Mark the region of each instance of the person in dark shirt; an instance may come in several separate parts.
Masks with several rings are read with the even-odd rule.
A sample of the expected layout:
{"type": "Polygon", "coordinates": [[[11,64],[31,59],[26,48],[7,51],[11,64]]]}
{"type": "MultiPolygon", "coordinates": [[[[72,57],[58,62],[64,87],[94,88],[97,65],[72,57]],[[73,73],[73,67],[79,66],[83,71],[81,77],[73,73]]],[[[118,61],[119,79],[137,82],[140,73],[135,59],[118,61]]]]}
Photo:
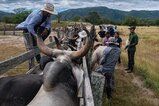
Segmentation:
{"type": "Polygon", "coordinates": [[[113,37],[114,37],[115,32],[112,26],[109,27],[110,36],[113,37]]]}
{"type": "Polygon", "coordinates": [[[133,71],[134,63],[135,65],[134,58],[136,50],[136,46],[138,43],[138,37],[136,33],[135,32],[136,27],[134,26],[130,26],[129,28],[130,32],[129,37],[129,43],[125,48],[126,51],[127,49],[128,53],[128,67],[124,70],[127,70],[128,73],[131,73],[133,71]]]}
{"type": "MultiPolygon", "coordinates": [[[[117,45],[120,49],[122,45],[122,40],[120,36],[119,37],[119,32],[116,31],[114,35],[116,40],[116,42],[120,45],[117,45]]],[[[119,55],[118,63],[120,64],[121,62],[120,57],[119,55]]]]}

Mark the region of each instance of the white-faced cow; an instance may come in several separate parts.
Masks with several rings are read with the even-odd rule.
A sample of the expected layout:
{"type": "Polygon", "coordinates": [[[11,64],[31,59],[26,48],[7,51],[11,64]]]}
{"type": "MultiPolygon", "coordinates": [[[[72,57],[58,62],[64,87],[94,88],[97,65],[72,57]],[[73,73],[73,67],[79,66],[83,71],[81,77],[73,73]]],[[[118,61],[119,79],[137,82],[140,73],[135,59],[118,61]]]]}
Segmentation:
{"type": "Polygon", "coordinates": [[[55,49],[48,48],[44,43],[41,37],[37,36],[37,44],[41,52],[47,55],[48,56],[54,57],[57,59],[53,61],[55,62],[51,62],[47,63],[44,69],[43,79],[43,83],[39,91],[35,97],[28,105],[29,106],[78,106],[77,93],[77,82],[73,74],[72,70],[74,70],[75,63],[76,65],[75,61],[86,55],[93,43],[95,35],[95,29],[93,25],[90,32],[88,30],[84,29],[87,33],[87,39],[85,45],[78,51],[71,51],[55,49]]]}

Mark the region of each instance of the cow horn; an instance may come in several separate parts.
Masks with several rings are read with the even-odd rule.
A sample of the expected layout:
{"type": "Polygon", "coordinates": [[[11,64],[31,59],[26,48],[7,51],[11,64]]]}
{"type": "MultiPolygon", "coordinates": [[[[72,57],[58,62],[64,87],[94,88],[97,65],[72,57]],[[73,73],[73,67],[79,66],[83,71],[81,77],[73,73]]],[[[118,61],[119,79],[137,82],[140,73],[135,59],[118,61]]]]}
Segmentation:
{"type": "Polygon", "coordinates": [[[82,29],[85,30],[87,34],[87,38],[86,43],[81,49],[77,51],[73,51],[71,55],[71,59],[78,59],[86,55],[91,47],[94,41],[95,36],[96,36],[95,28],[94,24],[91,28],[91,29],[90,33],[86,28],[82,29]]]}
{"type": "Polygon", "coordinates": [[[70,55],[70,52],[65,51],[57,49],[53,49],[46,46],[43,41],[41,37],[39,36],[35,37],[37,38],[37,44],[41,52],[48,56],[55,57],[59,56],[60,55],[64,55],[65,53],[69,53],[70,55]]]}

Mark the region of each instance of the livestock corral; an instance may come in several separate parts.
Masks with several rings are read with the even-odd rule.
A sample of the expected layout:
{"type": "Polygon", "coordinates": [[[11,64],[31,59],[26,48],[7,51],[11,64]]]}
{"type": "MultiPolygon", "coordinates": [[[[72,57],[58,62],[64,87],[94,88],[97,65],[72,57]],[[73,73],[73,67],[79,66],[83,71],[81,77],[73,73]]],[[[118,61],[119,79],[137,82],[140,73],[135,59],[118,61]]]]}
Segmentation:
{"type": "MultiPolygon", "coordinates": [[[[63,61],[64,57],[65,62],[59,62],[57,61],[50,63],[50,65],[46,65],[46,66],[44,70],[47,70],[46,73],[38,70],[40,70],[39,65],[35,65],[33,68],[29,69],[26,74],[13,76],[8,76],[1,79],[2,86],[4,84],[2,90],[6,89],[5,88],[5,84],[14,84],[10,87],[13,89],[19,90],[14,92],[12,92],[8,90],[6,94],[4,93],[6,92],[1,93],[1,105],[12,105],[10,104],[17,106],[17,105],[22,106],[29,105],[34,106],[38,104],[43,106],[43,104],[50,106],[69,106],[67,105],[74,106],[78,106],[76,105],[84,106],[82,105],[89,106],[93,106],[94,104],[90,82],[90,81],[87,68],[87,63],[85,57],[84,57],[89,50],[89,49],[93,42],[93,40],[95,36],[95,29],[96,28],[92,27],[90,32],[86,29],[85,29],[87,33],[88,36],[84,46],[82,46],[82,42],[78,41],[76,45],[78,45],[76,48],[71,45],[68,44],[68,48],[67,46],[67,40],[62,41],[62,40],[59,35],[61,33],[57,31],[57,37],[53,37],[55,38],[55,42],[54,43],[50,35],[49,39],[51,42],[47,45],[53,47],[56,41],[57,48],[60,49],[73,49],[73,51],[61,50],[51,49],[56,52],[54,53],[53,51],[53,56],[59,60],[61,58],[61,54],[66,54],[63,57],[61,61],[63,61]],[[42,87],[40,89],[38,94],[37,92],[37,96],[33,99],[31,103],[29,103],[32,97],[35,93],[35,91],[32,95],[32,88],[34,91],[40,86],[36,84],[40,81],[40,82],[43,81],[42,87]],[[44,95],[46,95],[46,102],[45,100],[43,103],[38,101],[41,100],[36,98],[40,95],[41,95],[41,91],[46,91],[44,95]],[[20,84],[22,88],[22,90],[20,94],[15,94],[20,90],[14,88],[20,84]],[[48,84],[51,83],[53,82],[56,84],[53,86],[54,90],[52,91],[48,91],[45,89],[51,89],[52,84],[48,84]],[[25,84],[33,84],[33,87],[25,86],[25,84]],[[55,73],[52,73],[53,68],[54,66],[56,70],[55,73]],[[12,95],[9,99],[4,95],[12,95]],[[42,77],[39,76],[43,76],[43,80],[35,80],[40,78],[42,77]],[[61,46],[60,42],[64,42],[64,46],[61,46]],[[66,97],[60,97],[60,93],[63,92],[62,95],[66,97]],[[56,71],[57,71],[57,72],[59,76],[55,75],[56,71]],[[12,83],[12,80],[15,80],[15,83],[12,83]],[[51,98],[56,100],[52,102],[51,98]],[[64,70],[65,68],[65,71],[59,72],[59,71],[64,70]],[[49,78],[50,79],[51,77],[52,81],[50,82],[49,78]],[[56,98],[58,92],[59,96],[57,97],[56,98]],[[25,99],[24,96],[28,96],[25,99]],[[49,101],[46,103],[47,99],[49,101]],[[50,105],[50,103],[52,104],[54,105],[50,105]],[[47,66],[49,69],[46,68],[47,66]],[[64,65],[69,65],[67,66],[64,65]],[[70,68],[68,67],[71,66],[70,68]],[[60,68],[63,67],[62,69],[60,68]],[[20,80],[17,79],[22,79],[20,80]]],[[[35,49],[28,51],[17,56],[11,58],[7,60],[2,61],[0,65],[1,69],[1,74],[4,73],[10,69],[13,68],[29,59],[37,55],[39,52],[38,48],[35,48],[35,49]]],[[[72,30],[68,29],[72,36],[72,30]]],[[[45,97],[45,96],[40,96],[40,98],[41,98],[45,97]]],[[[101,98],[100,100],[100,105],[101,103],[101,98]]]]}
{"type": "MultiPolygon", "coordinates": [[[[51,73],[51,70],[48,71],[49,74],[45,73],[44,80],[51,75],[51,78],[53,75],[55,79],[49,79],[55,81],[53,80],[59,79],[61,81],[65,80],[63,85],[59,84],[55,90],[57,92],[56,96],[59,95],[64,96],[69,98],[65,99],[60,99],[60,101],[64,100],[65,101],[69,101],[64,104],[60,104],[63,106],[107,106],[159,106],[158,98],[157,83],[158,79],[156,73],[158,73],[156,69],[158,66],[152,61],[158,61],[157,57],[159,52],[158,51],[158,37],[157,33],[159,33],[158,27],[137,27],[137,33],[139,36],[140,40],[137,51],[136,58],[137,59],[135,69],[135,74],[128,74],[123,71],[126,64],[127,58],[126,60],[127,53],[123,50],[125,43],[125,41],[128,37],[128,31],[127,26],[117,26],[123,40],[123,44],[121,56],[122,56],[122,64],[116,66],[115,77],[115,88],[113,92],[113,97],[110,102],[106,97],[106,93],[103,93],[104,83],[104,78],[102,75],[95,73],[90,74],[90,70],[89,66],[91,50],[80,60],[75,63],[70,63],[74,65],[73,69],[76,71],[82,70],[84,75],[84,81],[78,80],[78,93],[73,89],[67,86],[73,87],[74,82],[71,82],[73,77],[66,77],[65,73],[63,73],[57,78],[54,74],[56,73],[51,73]],[[71,96],[67,95],[66,91],[71,91],[71,96]],[[70,97],[74,99],[74,103],[68,100],[70,97]],[[75,101],[74,91],[77,97],[78,94],[78,99],[75,101]],[[151,65],[150,63],[148,68],[147,66],[149,59],[151,60],[151,65]],[[71,85],[65,84],[67,81],[72,83],[71,85]],[[62,79],[63,75],[67,78],[62,79]],[[154,45],[155,49],[150,47],[154,45]],[[81,89],[80,87],[83,83],[83,87],[81,89]],[[155,52],[147,52],[150,50],[155,52]],[[148,35],[153,34],[151,37],[148,35]],[[151,43],[146,44],[150,41],[151,43]],[[142,48],[147,48],[146,50],[142,48]],[[89,80],[91,76],[91,81],[89,80]],[[71,103],[69,105],[67,103],[71,103]],[[147,86],[148,88],[144,87],[147,86]]],[[[35,79],[41,79],[41,71],[39,72],[39,66],[36,62],[34,67],[28,70],[28,64],[27,60],[35,56],[40,51],[36,48],[35,50],[26,52],[25,47],[23,40],[22,32],[20,31],[17,36],[13,36],[12,32],[8,35],[3,35],[3,32],[0,38],[0,69],[1,77],[10,78],[9,76],[17,76],[11,78],[28,79],[32,80],[34,86],[31,87],[31,88],[24,86],[21,89],[28,89],[25,94],[26,94],[32,89],[40,89],[38,94],[29,105],[32,106],[36,106],[38,103],[38,106],[47,106],[46,102],[50,103],[48,98],[43,98],[47,93],[55,95],[51,90],[47,90],[43,93],[43,87],[40,88],[41,82],[39,83],[36,82],[35,79]],[[46,99],[45,105],[40,101],[46,99]],[[28,76],[33,74],[34,72],[35,76],[28,76]]],[[[56,30],[52,31],[51,36],[44,42],[52,48],[65,49],[73,51],[71,55],[76,56],[73,54],[79,54],[75,51],[79,51],[82,46],[82,41],[84,40],[79,40],[80,42],[73,42],[73,39],[61,37],[65,34],[70,35],[76,32],[69,27],[68,32],[61,30],[56,30]],[[54,36],[57,36],[58,41],[54,40],[54,36]],[[67,43],[71,40],[71,44],[67,43]]],[[[18,105],[23,106],[26,100],[14,98],[14,101],[23,105],[18,105]]],[[[58,68],[54,66],[60,65],[58,62],[54,62],[53,65],[47,66],[50,69],[49,67],[58,68]]],[[[96,25],[96,34],[99,30],[99,27],[96,25]]],[[[24,81],[24,85],[27,80],[20,80],[22,81],[17,83],[21,83],[24,81]]],[[[67,76],[71,75],[68,69],[67,71],[67,76]]],[[[4,102],[4,99],[0,98],[0,103],[4,102]]],[[[61,67],[69,68],[62,64],[61,64],[61,67]]],[[[50,82],[46,82],[43,86],[47,85],[50,82]]],[[[91,30],[90,26],[87,26],[88,30],[91,30]]],[[[60,58],[57,54],[55,58],[60,58]]],[[[32,100],[27,99],[27,103],[32,100]]],[[[97,33],[97,38],[101,39],[100,38],[97,33]]],[[[77,77],[78,76],[83,74],[78,73],[77,77]]],[[[27,95],[31,97],[36,95],[27,95]]],[[[7,93],[11,93],[9,89],[7,93]]],[[[57,106],[58,103],[53,103],[57,106]]],[[[3,105],[6,106],[11,106],[9,105],[3,105]]],[[[16,83],[14,81],[13,85],[16,83]]],[[[17,92],[18,89],[14,91],[17,92]]],[[[7,102],[12,102],[11,100],[7,102]]],[[[59,96],[57,97],[64,98],[59,96]]],[[[15,106],[18,106],[17,103],[15,106]]],[[[3,94],[5,95],[5,91],[3,94]]],[[[50,97],[50,95],[47,96],[50,97]]]]}

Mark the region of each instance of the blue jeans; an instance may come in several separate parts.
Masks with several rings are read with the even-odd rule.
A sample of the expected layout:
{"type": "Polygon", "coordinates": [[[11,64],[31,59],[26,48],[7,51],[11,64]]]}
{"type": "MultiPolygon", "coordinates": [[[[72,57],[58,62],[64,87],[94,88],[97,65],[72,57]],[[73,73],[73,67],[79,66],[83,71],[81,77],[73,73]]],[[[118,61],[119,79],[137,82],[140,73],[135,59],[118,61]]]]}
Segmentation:
{"type": "Polygon", "coordinates": [[[107,85],[106,88],[107,97],[110,98],[112,97],[112,93],[113,81],[113,73],[111,72],[107,72],[104,74],[107,85]]]}

